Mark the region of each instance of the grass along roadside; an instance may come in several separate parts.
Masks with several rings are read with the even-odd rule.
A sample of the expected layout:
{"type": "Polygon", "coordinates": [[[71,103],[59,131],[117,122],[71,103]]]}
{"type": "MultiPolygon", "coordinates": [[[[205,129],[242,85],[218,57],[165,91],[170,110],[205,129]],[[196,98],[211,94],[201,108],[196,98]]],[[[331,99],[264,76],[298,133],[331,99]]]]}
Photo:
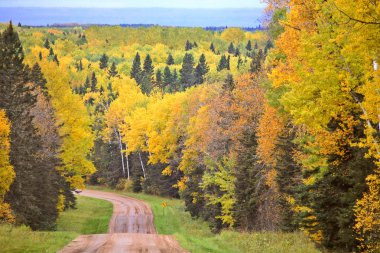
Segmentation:
{"type": "Polygon", "coordinates": [[[94,186],[88,186],[89,189],[112,192],[142,200],[149,204],[154,212],[156,230],[161,234],[174,235],[182,247],[193,253],[241,253],[245,252],[256,253],[306,253],[316,253],[320,252],[314,246],[302,233],[288,233],[276,232],[254,233],[241,233],[233,231],[224,231],[220,234],[213,234],[206,223],[198,219],[194,219],[187,213],[181,200],[164,198],[156,196],[118,191],[104,187],[94,186]],[[167,205],[164,213],[162,205],[164,201],[167,205]]]}
{"type": "Polygon", "coordinates": [[[40,232],[32,231],[26,227],[14,227],[7,225],[0,225],[0,251],[3,252],[21,253],[38,252],[56,252],[62,248],[72,240],[81,234],[87,234],[106,233],[108,229],[108,224],[112,214],[112,204],[107,201],[80,196],[77,199],[77,209],[71,209],[61,214],[57,223],[57,231],[51,232],[40,232]]]}

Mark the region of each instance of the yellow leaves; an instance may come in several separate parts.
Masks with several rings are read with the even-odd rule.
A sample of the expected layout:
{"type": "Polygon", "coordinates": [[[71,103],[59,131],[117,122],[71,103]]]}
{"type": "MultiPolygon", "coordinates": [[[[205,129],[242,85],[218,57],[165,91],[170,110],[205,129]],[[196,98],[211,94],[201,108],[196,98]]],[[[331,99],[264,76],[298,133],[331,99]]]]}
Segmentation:
{"type": "Polygon", "coordinates": [[[235,44],[237,44],[241,42],[245,39],[245,35],[244,31],[239,28],[226,28],[221,35],[221,37],[225,40],[232,42],[235,44]]]}
{"type": "Polygon", "coordinates": [[[162,175],[167,176],[171,176],[173,172],[170,166],[168,166],[162,171],[162,175]]]}
{"type": "Polygon", "coordinates": [[[9,159],[10,145],[9,139],[10,131],[10,123],[7,118],[4,110],[0,110],[0,221],[13,222],[14,218],[11,213],[10,206],[6,203],[4,203],[4,197],[14,179],[15,175],[13,168],[10,163],[9,159]]]}

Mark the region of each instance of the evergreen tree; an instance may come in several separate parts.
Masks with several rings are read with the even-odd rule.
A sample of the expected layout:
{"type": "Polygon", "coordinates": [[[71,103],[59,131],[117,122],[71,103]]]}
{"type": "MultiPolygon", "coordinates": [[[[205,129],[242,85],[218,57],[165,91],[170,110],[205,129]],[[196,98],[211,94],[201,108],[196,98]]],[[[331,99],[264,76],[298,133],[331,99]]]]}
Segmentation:
{"type": "Polygon", "coordinates": [[[41,50],[39,53],[39,60],[41,61],[43,57],[42,56],[41,50]]]}
{"type": "Polygon", "coordinates": [[[153,78],[154,74],[154,68],[152,60],[149,54],[148,54],[145,59],[144,61],[142,74],[141,77],[140,84],[139,82],[142,91],[146,94],[149,94],[152,89],[153,78]]]}
{"type": "Polygon", "coordinates": [[[167,65],[164,70],[163,79],[164,86],[169,87],[169,92],[174,92],[170,89],[172,82],[172,75],[169,67],[167,65]]]}
{"type": "Polygon", "coordinates": [[[239,55],[237,67],[238,71],[243,63],[243,61],[239,55]]]}
{"type": "MultiPolygon", "coordinates": [[[[10,204],[13,211],[19,224],[25,224],[29,226],[33,229],[54,229],[56,220],[58,216],[57,207],[60,182],[60,176],[55,169],[59,162],[56,156],[52,155],[45,155],[44,149],[44,144],[33,123],[32,109],[36,107],[37,84],[33,86],[28,85],[35,80],[31,79],[38,76],[38,73],[31,74],[30,69],[23,64],[24,56],[22,47],[17,33],[13,29],[11,22],[7,29],[1,33],[0,40],[0,107],[5,110],[8,118],[11,122],[10,147],[10,161],[16,173],[16,177],[9,191],[5,197],[5,201],[10,204]]],[[[35,82],[42,84],[41,80],[35,82]]]]}
{"type": "Polygon", "coordinates": [[[46,39],[44,43],[44,46],[46,49],[50,49],[50,44],[48,39],[46,39]]]}
{"type": "Polygon", "coordinates": [[[59,61],[57,55],[55,54],[53,58],[53,61],[56,62],[56,63],[59,67],[59,61]]]}
{"type": "Polygon", "coordinates": [[[19,21],[18,26],[18,27],[22,27],[21,23],[19,21]]]}
{"type": "Polygon", "coordinates": [[[239,48],[236,48],[234,56],[236,57],[240,56],[240,52],[239,48]]]}
{"type": "Polygon", "coordinates": [[[172,76],[172,80],[170,88],[170,90],[174,92],[174,91],[178,91],[179,89],[179,79],[178,74],[176,69],[174,69],[172,76]]]}
{"type": "Polygon", "coordinates": [[[229,73],[226,78],[223,84],[223,89],[226,90],[231,91],[233,90],[235,85],[234,82],[232,74],[229,73]]]}
{"type": "Polygon", "coordinates": [[[163,88],[162,85],[163,80],[162,79],[162,73],[160,69],[158,69],[156,73],[156,85],[159,87],[163,88]]]}
{"type": "Polygon", "coordinates": [[[255,41],[254,48],[256,51],[258,49],[258,45],[257,41],[255,41]]]}
{"type": "Polygon", "coordinates": [[[186,53],[183,60],[182,69],[180,70],[181,78],[181,82],[182,88],[185,88],[190,87],[194,85],[196,80],[195,81],[194,64],[194,59],[192,54],[186,53]]]}
{"type": "Polygon", "coordinates": [[[91,92],[96,92],[97,88],[97,81],[98,83],[95,72],[92,72],[91,83],[91,92]]]}
{"type": "Polygon", "coordinates": [[[193,44],[193,48],[197,48],[198,46],[198,45],[195,41],[193,44]]]}
{"type": "Polygon", "coordinates": [[[222,55],[218,65],[217,67],[217,71],[223,71],[221,70],[226,69],[227,65],[227,59],[225,55],[222,55]]]}
{"type": "Polygon", "coordinates": [[[108,72],[109,78],[117,76],[118,73],[116,67],[115,62],[112,62],[112,64],[108,72]]]}
{"type": "Polygon", "coordinates": [[[226,69],[229,70],[230,70],[230,55],[228,55],[227,60],[226,69]]]}
{"type": "Polygon", "coordinates": [[[185,47],[185,51],[188,51],[192,49],[193,47],[193,46],[187,39],[185,47]]]}
{"type": "Polygon", "coordinates": [[[197,85],[198,84],[200,84],[204,82],[204,76],[209,72],[209,68],[207,64],[205,55],[203,53],[200,57],[199,62],[195,70],[195,76],[197,85]]]}
{"type": "Polygon", "coordinates": [[[85,94],[91,87],[91,85],[89,77],[87,75],[85,82],[83,86],[84,88],[85,94]]]}
{"type": "Polygon", "coordinates": [[[249,40],[246,46],[246,49],[249,51],[253,50],[252,49],[252,45],[250,40],[249,40]]]}
{"type": "Polygon", "coordinates": [[[267,54],[269,49],[273,48],[274,45],[273,44],[271,40],[268,40],[264,49],[264,54],[266,55],[267,54]]]}
{"type": "Polygon", "coordinates": [[[211,43],[210,48],[210,49],[214,54],[215,52],[215,48],[213,43],[211,43]]]}
{"type": "Polygon", "coordinates": [[[228,48],[228,53],[230,54],[234,54],[235,52],[235,48],[233,43],[231,42],[228,48]]]}
{"type": "Polygon", "coordinates": [[[141,67],[141,61],[139,53],[137,51],[135,58],[134,58],[132,67],[131,72],[130,74],[131,78],[135,79],[137,83],[140,83],[141,76],[142,72],[141,67]]]}
{"type": "Polygon", "coordinates": [[[174,62],[174,59],[172,55],[172,54],[169,53],[166,63],[168,64],[166,65],[172,65],[176,62],[174,62]]]}
{"type": "Polygon", "coordinates": [[[53,58],[55,54],[54,53],[53,48],[50,48],[49,52],[49,56],[53,56],[53,58]]]}
{"type": "Polygon", "coordinates": [[[105,54],[104,53],[100,59],[100,61],[99,65],[100,69],[106,69],[108,66],[108,61],[109,59],[107,55],[105,54]]]}

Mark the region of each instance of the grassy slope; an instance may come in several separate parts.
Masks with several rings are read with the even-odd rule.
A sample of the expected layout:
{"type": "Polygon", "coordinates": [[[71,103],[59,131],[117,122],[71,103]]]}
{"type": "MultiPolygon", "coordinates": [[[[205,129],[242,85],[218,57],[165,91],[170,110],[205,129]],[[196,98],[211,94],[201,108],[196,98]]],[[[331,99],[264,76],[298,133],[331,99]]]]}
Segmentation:
{"type": "Polygon", "coordinates": [[[108,223],[112,213],[112,204],[106,201],[84,197],[78,197],[78,202],[77,209],[62,213],[58,221],[57,232],[34,232],[25,227],[13,227],[5,225],[0,225],[0,252],[26,252],[55,252],[63,247],[80,234],[106,233],[108,229],[108,223]]]}
{"type": "Polygon", "coordinates": [[[173,199],[169,199],[143,194],[126,193],[118,191],[114,191],[103,187],[89,187],[92,189],[115,192],[146,201],[152,207],[155,217],[155,222],[156,228],[160,234],[169,234],[174,235],[183,247],[194,253],[208,252],[239,253],[245,252],[256,253],[306,253],[315,253],[320,252],[314,246],[302,233],[276,233],[272,232],[262,233],[240,233],[232,231],[225,231],[217,235],[211,233],[207,224],[198,219],[192,219],[188,213],[184,211],[184,206],[180,200],[173,199]],[[165,211],[165,216],[163,213],[162,202],[167,202],[168,206],[165,211]]]}

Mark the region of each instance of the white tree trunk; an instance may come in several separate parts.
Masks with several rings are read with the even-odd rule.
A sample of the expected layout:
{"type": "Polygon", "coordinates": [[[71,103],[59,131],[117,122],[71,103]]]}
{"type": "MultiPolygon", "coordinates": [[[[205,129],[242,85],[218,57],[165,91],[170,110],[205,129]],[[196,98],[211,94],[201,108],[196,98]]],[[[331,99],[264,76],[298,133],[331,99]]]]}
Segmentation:
{"type": "MultiPolygon", "coordinates": [[[[125,167],[124,162],[123,147],[120,133],[116,130],[115,131],[115,132],[118,138],[119,142],[120,156],[121,154],[122,167],[123,177],[125,177],[125,167]]],[[[128,178],[129,180],[129,176],[128,174],[128,178]]]]}
{"type": "Polygon", "coordinates": [[[141,156],[141,154],[142,153],[138,152],[139,156],[139,161],[140,159],[141,166],[143,173],[144,178],[145,180],[146,176],[145,170],[141,156]]]}

